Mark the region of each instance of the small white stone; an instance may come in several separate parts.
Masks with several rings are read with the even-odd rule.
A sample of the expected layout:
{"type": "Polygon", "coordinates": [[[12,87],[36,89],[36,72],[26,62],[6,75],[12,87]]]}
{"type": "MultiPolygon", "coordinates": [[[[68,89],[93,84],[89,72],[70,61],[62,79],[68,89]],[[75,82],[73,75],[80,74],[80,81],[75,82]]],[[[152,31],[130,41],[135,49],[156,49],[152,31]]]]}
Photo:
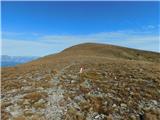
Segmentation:
{"type": "Polygon", "coordinates": [[[98,119],[100,116],[100,115],[98,115],[94,117],[96,118],[94,119],[98,119]]]}
{"type": "Polygon", "coordinates": [[[117,107],[116,103],[115,105],[114,103],[112,107],[117,107]]]}
{"type": "Polygon", "coordinates": [[[127,105],[123,103],[121,103],[121,107],[127,107],[127,105]]]}
{"type": "Polygon", "coordinates": [[[156,106],[158,104],[156,100],[152,100],[152,101],[156,106]]]}

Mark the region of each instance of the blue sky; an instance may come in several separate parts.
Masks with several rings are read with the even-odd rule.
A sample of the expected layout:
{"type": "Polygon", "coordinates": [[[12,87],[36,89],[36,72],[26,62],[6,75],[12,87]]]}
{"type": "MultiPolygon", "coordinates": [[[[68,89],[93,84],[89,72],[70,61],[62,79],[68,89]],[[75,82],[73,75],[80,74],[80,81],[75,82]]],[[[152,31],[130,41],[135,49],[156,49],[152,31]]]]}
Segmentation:
{"type": "Polygon", "coordinates": [[[112,2],[74,2],[32,2],[34,1],[26,2],[23,1],[19,2],[2,2],[1,10],[2,42],[2,54],[12,55],[17,56],[42,56],[58,52],[70,46],[81,43],[88,42],[93,42],[111,44],[134,48],[145,50],[154,51],[159,51],[160,44],[159,37],[159,30],[160,26],[159,19],[159,6],[160,2],[120,2],[116,1],[112,2]]]}

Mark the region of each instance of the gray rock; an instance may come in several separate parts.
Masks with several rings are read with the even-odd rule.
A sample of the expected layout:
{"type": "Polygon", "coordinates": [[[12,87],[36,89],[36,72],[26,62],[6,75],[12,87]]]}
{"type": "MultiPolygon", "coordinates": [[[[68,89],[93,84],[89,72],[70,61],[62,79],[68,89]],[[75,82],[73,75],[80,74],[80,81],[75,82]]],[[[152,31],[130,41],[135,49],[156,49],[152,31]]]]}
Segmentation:
{"type": "Polygon", "coordinates": [[[156,100],[152,100],[152,103],[155,105],[159,104],[158,103],[156,100]]]}
{"type": "Polygon", "coordinates": [[[137,120],[136,116],[134,115],[132,115],[130,116],[131,120],[137,120]]]}
{"type": "Polygon", "coordinates": [[[121,107],[126,108],[128,106],[126,104],[122,103],[121,102],[121,107]]]}
{"type": "Polygon", "coordinates": [[[91,88],[92,86],[92,84],[90,80],[85,80],[84,82],[79,85],[85,88],[91,88]]]}
{"type": "Polygon", "coordinates": [[[115,108],[118,106],[115,104],[113,104],[112,107],[115,108]]]}

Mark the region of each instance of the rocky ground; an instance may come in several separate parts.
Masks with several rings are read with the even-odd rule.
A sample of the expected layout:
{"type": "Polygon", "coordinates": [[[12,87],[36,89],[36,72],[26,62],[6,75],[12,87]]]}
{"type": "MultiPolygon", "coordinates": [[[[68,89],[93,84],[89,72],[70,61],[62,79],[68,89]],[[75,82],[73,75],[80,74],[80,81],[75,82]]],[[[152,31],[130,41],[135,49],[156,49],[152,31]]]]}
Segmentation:
{"type": "MultiPolygon", "coordinates": [[[[153,57],[145,53],[142,61],[140,55],[139,58],[129,56],[131,54],[123,54],[130,57],[120,59],[108,57],[101,56],[87,55],[78,57],[71,52],[70,57],[68,52],[66,53],[55,57],[49,56],[44,59],[27,64],[9,68],[2,68],[1,93],[1,112],[2,120],[160,120],[160,64],[156,54],[156,62],[153,57]],[[82,65],[84,69],[81,75],[79,72],[82,65]],[[150,61],[146,60],[150,57],[150,61]]],[[[120,53],[115,55],[119,57],[120,53]]]]}
{"type": "Polygon", "coordinates": [[[82,64],[83,63],[75,63],[67,65],[62,69],[58,71],[49,69],[44,71],[35,70],[24,73],[19,75],[12,72],[8,74],[6,72],[2,73],[2,100],[1,104],[2,112],[2,119],[5,120],[125,120],[160,120],[160,79],[159,75],[160,71],[159,68],[152,63],[138,64],[130,64],[127,62],[117,62],[117,64],[114,64],[115,60],[102,63],[91,63],[83,64],[84,70],[82,74],[79,73],[79,70],[82,64]]]}

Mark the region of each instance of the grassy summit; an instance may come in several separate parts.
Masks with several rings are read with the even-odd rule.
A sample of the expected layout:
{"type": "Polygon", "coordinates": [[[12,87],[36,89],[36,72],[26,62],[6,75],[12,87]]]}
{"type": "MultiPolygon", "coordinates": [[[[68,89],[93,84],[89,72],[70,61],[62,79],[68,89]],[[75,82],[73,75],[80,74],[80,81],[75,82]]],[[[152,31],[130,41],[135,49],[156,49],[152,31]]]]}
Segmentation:
{"type": "Polygon", "coordinates": [[[53,118],[57,120],[129,120],[137,120],[141,119],[152,120],[156,120],[160,119],[160,70],[160,54],[158,53],[139,50],[104,44],[87,43],[85,44],[81,44],[68,48],[57,54],[47,56],[25,64],[14,67],[2,68],[2,111],[2,119],[24,120],[32,119],[33,120],[52,120],[53,118]],[[80,67],[83,66],[83,73],[79,74],[80,67]]]}

